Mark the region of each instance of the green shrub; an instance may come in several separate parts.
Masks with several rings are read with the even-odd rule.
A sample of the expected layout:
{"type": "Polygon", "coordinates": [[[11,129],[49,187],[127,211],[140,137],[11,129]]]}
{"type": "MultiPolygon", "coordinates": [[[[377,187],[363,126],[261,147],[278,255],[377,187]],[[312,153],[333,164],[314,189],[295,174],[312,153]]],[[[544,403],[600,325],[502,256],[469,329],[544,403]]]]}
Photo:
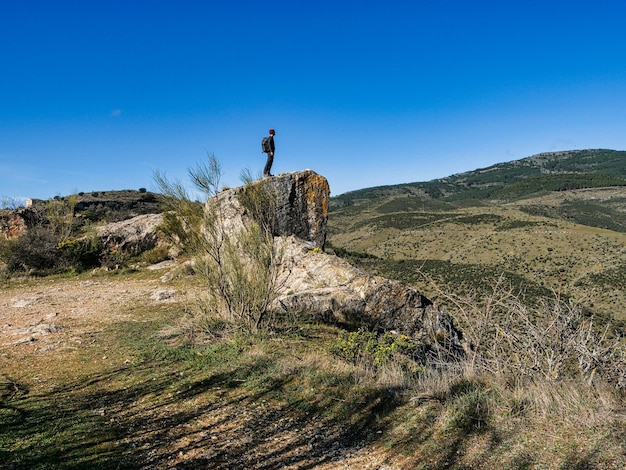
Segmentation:
{"type": "Polygon", "coordinates": [[[35,226],[15,240],[6,241],[0,245],[0,259],[6,263],[6,268],[9,273],[20,272],[30,272],[40,274],[46,274],[63,271],[69,269],[83,270],[99,265],[102,247],[99,239],[94,235],[76,239],[69,239],[61,240],[61,235],[52,231],[48,226],[35,226]]]}
{"type": "Polygon", "coordinates": [[[5,264],[8,260],[10,255],[13,250],[12,244],[16,241],[7,239],[3,237],[0,237],[0,262],[5,264]]]}
{"type": "Polygon", "coordinates": [[[271,324],[268,314],[269,305],[277,297],[278,275],[282,251],[274,242],[272,231],[275,218],[276,197],[271,187],[263,182],[248,181],[241,195],[242,201],[255,220],[237,229],[228,230],[223,224],[224,214],[219,191],[221,172],[220,164],[214,156],[209,156],[208,164],[199,164],[188,172],[192,183],[208,197],[207,203],[203,204],[192,201],[182,183],[169,181],[160,173],[155,173],[155,180],[162,193],[162,200],[168,209],[160,229],[169,239],[195,258],[194,271],[203,280],[207,295],[199,304],[200,315],[221,318],[247,331],[254,332],[271,324]]]}
{"type": "Polygon", "coordinates": [[[102,244],[99,238],[94,235],[77,239],[70,239],[63,241],[57,245],[57,250],[59,251],[67,266],[80,270],[92,268],[99,265],[102,252],[102,244]]]}
{"type": "Polygon", "coordinates": [[[100,266],[108,270],[111,269],[118,269],[122,268],[126,266],[128,261],[128,256],[122,252],[118,250],[112,251],[105,251],[100,257],[100,266]]]}
{"type": "Polygon", "coordinates": [[[365,362],[375,366],[380,366],[385,364],[398,355],[414,356],[418,355],[422,348],[420,344],[406,335],[394,335],[390,333],[386,333],[379,335],[362,328],[353,332],[342,332],[331,347],[332,352],[343,359],[354,364],[365,362]]]}
{"type": "Polygon", "coordinates": [[[163,246],[159,246],[152,249],[142,253],[141,258],[142,261],[148,264],[155,264],[166,260],[170,258],[169,251],[167,247],[163,246]]]}
{"type": "Polygon", "coordinates": [[[43,272],[56,270],[60,265],[62,258],[60,253],[56,248],[60,241],[60,236],[46,227],[33,227],[13,242],[9,247],[9,253],[7,259],[7,269],[10,272],[31,271],[43,272]]]}
{"type": "Polygon", "coordinates": [[[90,208],[84,210],[79,213],[82,217],[92,222],[95,222],[99,220],[99,216],[96,210],[90,208]]]}

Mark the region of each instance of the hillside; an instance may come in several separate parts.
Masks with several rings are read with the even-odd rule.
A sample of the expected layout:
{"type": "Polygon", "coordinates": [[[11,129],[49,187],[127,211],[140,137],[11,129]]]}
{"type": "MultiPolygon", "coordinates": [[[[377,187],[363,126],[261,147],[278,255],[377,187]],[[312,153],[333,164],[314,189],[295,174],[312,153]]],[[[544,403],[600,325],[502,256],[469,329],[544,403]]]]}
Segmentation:
{"type": "Polygon", "coordinates": [[[474,204],[481,200],[508,200],[546,192],[587,188],[615,186],[626,186],[626,151],[604,150],[574,150],[539,154],[523,159],[495,165],[430,181],[369,188],[349,192],[333,198],[331,208],[339,208],[387,196],[411,195],[429,200],[435,200],[449,204],[474,204]]]}
{"type": "Polygon", "coordinates": [[[553,291],[581,302],[591,311],[606,318],[626,319],[626,152],[606,150],[585,150],[542,154],[429,182],[369,188],[342,195],[332,200],[329,221],[329,244],[338,251],[349,250],[355,262],[383,275],[403,280],[435,298],[438,294],[420,272],[432,278],[447,291],[458,295],[477,290],[485,294],[502,274],[513,286],[531,299],[553,291]]]}
{"type": "MultiPolygon", "coordinates": [[[[114,222],[124,220],[139,215],[162,212],[162,205],[156,194],[142,188],[138,190],[119,190],[84,192],[69,196],[55,196],[54,201],[67,201],[71,198],[75,198],[75,215],[93,222],[114,222]]],[[[32,205],[35,209],[39,208],[44,209],[48,201],[38,200],[33,200],[32,205]]]]}

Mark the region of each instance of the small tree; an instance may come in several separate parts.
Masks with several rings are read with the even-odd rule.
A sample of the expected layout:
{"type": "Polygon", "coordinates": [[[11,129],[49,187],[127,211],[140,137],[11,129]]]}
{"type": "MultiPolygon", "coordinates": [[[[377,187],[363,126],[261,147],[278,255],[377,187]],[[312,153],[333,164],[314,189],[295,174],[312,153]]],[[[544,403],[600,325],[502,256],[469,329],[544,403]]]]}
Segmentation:
{"type": "Polygon", "coordinates": [[[54,199],[47,202],[45,214],[52,232],[59,237],[60,241],[66,241],[72,233],[74,221],[74,212],[78,199],[78,195],[75,194],[68,197],[67,200],[55,197],[54,199]]]}
{"type": "Polygon", "coordinates": [[[254,218],[240,227],[227,229],[223,203],[218,189],[221,176],[221,167],[215,156],[209,155],[208,164],[199,164],[188,172],[195,187],[208,197],[203,206],[193,202],[180,182],[169,182],[164,175],[156,172],[155,179],[168,210],[162,229],[186,251],[195,257],[195,272],[205,280],[208,296],[199,307],[204,315],[217,316],[253,332],[261,328],[267,318],[268,308],[277,295],[278,271],[282,256],[273,239],[270,220],[274,220],[275,196],[265,181],[246,182],[241,201],[254,218]]]}

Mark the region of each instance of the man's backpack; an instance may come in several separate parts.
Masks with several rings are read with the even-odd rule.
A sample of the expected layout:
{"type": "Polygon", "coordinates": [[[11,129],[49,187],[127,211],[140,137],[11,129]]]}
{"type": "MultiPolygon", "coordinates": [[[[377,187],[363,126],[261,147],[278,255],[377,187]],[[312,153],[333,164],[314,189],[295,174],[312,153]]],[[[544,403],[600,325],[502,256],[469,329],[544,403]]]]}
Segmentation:
{"type": "Polygon", "coordinates": [[[271,152],[270,142],[270,138],[266,136],[262,140],[262,151],[263,153],[267,153],[271,152]]]}

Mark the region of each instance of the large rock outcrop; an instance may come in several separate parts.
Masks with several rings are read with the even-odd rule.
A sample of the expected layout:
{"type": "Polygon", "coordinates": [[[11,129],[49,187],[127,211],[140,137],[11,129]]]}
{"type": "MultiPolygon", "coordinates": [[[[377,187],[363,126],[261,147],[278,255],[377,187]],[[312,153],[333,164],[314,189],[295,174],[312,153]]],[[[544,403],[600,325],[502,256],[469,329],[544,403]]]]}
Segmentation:
{"type": "Polygon", "coordinates": [[[446,343],[449,352],[462,353],[461,334],[454,326],[450,316],[434,306],[432,302],[416,290],[396,281],[369,274],[351,265],[345,259],[313,249],[309,243],[292,236],[277,239],[283,254],[283,262],[279,282],[279,296],[272,308],[295,315],[310,315],[326,321],[387,331],[391,330],[416,338],[446,343]]]}
{"type": "Polygon", "coordinates": [[[328,214],[328,207],[330,196],[330,189],[327,179],[310,170],[306,170],[301,172],[288,174],[270,178],[269,182],[273,185],[274,190],[278,197],[276,215],[275,236],[287,236],[294,235],[300,239],[312,242],[319,248],[323,248],[325,243],[328,214]]]}
{"type": "MultiPolygon", "coordinates": [[[[435,308],[431,302],[417,291],[398,282],[369,274],[351,265],[345,260],[322,251],[326,236],[329,190],[326,179],[310,170],[271,177],[262,181],[274,187],[278,203],[276,218],[275,242],[282,257],[279,278],[279,295],[271,309],[297,315],[312,315],[327,321],[389,330],[419,338],[429,337],[444,341],[449,349],[461,352],[460,335],[447,314],[435,308]]],[[[238,199],[244,189],[236,188],[217,195],[226,230],[239,228],[251,217],[238,199]]]]}
{"type": "Polygon", "coordinates": [[[30,228],[43,224],[45,220],[43,212],[41,209],[37,209],[33,207],[26,207],[13,210],[0,210],[0,235],[7,239],[14,239],[24,234],[30,228]]]}
{"type": "Polygon", "coordinates": [[[147,214],[134,217],[130,219],[105,225],[97,228],[97,234],[106,250],[110,252],[120,251],[134,255],[151,249],[157,246],[158,240],[156,228],[162,223],[162,214],[147,214]]]}
{"type": "Polygon", "coordinates": [[[8,211],[0,211],[0,234],[7,239],[13,239],[17,238],[26,232],[27,227],[24,218],[19,213],[8,211]]]}

